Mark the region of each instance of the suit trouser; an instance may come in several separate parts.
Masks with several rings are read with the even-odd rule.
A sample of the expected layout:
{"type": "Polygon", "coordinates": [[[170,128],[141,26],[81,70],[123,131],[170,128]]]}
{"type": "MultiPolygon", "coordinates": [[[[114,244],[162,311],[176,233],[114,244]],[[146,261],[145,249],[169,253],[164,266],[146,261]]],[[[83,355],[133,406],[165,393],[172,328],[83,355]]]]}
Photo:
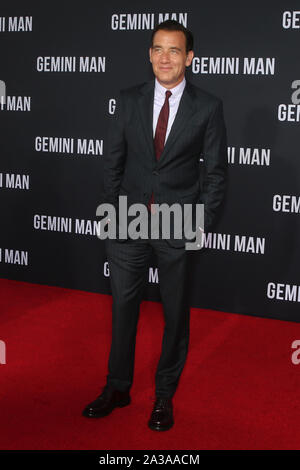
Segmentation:
{"type": "Polygon", "coordinates": [[[165,323],[161,353],[155,376],[155,391],[157,397],[172,397],[175,392],[182,371],[184,366],[188,350],[190,313],[189,304],[189,292],[188,288],[190,284],[188,280],[191,251],[170,246],[167,241],[163,239],[153,240],[149,239],[145,240],[141,239],[136,240],[128,239],[122,242],[115,240],[106,239],[105,241],[110,273],[110,280],[113,300],[112,309],[112,340],[108,366],[107,385],[122,391],[129,390],[133,381],[136,335],[140,304],[147,279],[149,264],[149,258],[153,249],[156,254],[158,265],[159,284],[164,314],[165,323]]]}

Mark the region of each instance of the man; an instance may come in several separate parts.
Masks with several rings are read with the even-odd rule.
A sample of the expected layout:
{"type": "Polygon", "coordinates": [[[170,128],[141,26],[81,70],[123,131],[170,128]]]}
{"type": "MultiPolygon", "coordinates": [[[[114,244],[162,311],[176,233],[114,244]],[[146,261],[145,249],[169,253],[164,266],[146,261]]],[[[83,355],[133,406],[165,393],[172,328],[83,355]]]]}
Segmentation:
{"type": "MultiPolygon", "coordinates": [[[[224,196],[227,164],[227,141],[221,100],[188,82],[185,78],[185,68],[191,65],[193,57],[193,37],[190,31],[176,21],[168,20],[158,25],[153,32],[151,46],[149,52],[155,79],[151,82],[122,91],[118,104],[118,114],[111,130],[109,150],[105,158],[105,200],[118,208],[119,195],[127,196],[128,204],[143,203],[151,210],[154,204],[167,203],[193,204],[204,203],[205,211],[205,231],[211,230],[224,196]],[[204,181],[200,180],[199,159],[204,159],[204,181]]],[[[131,400],[129,392],[133,381],[133,374],[136,332],[140,306],[148,268],[147,264],[152,249],[157,256],[160,292],[164,310],[165,326],[160,359],[157,367],[155,379],[155,403],[147,425],[153,430],[162,431],[170,429],[174,423],[172,398],[176,390],[187,355],[189,336],[188,261],[190,251],[185,250],[185,239],[159,239],[106,239],[106,246],[113,299],[112,340],[108,366],[107,382],[101,395],[84,409],[83,415],[87,417],[101,417],[109,414],[114,408],[128,405],[131,400]]]]}

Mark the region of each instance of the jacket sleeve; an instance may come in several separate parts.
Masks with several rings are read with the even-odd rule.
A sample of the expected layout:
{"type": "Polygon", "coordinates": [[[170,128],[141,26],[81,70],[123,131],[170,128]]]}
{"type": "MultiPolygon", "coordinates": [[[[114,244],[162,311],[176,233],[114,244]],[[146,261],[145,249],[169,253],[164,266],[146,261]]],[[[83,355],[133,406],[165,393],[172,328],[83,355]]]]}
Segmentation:
{"type": "Polygon", "coordinates": [[[223,113],[223,106],[222,102],[219,98],[217,103],[214,107],[210,115],[205,134],[203,145],[204,173],[203,177],[202,190],[199,202],[204,203],[204,232],[210,231],[216,222],[220,207],[224,199],[226,187],[228,162],[227,151],[227,135],[223,113]]]}
{"type": "Polygon", "coordinates": [[[104,157],[104,201],[113,204],[117,209],[119,191],[124,171],[124,168],[126,160],[127,148],[125,136],[124,111],[123,102],[124,99],[122,91],[121,91],[117,100],[116,111],[110,121],[108,131],[108,142],[107,151],[104,157]]]}

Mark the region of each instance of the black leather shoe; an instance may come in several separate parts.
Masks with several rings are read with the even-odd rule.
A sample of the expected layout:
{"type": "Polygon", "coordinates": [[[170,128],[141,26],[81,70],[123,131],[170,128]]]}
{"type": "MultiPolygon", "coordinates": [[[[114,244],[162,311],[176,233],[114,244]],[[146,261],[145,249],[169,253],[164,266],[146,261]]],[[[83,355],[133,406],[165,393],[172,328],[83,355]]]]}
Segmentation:
{"type": "Polygon", "coordinates": [[[124,392],[112,389],[105,386],[101,395],[98,396],[97,399],[86,406],[82,413],[83,416],[91,418],[97,418],[106,416],[112,412],[115,407],[124,407],[130,404],[131,400],[129,393],[129,391],[124,392]]]}
{"type": "Polygon", "coordinates": [[[173,416],[173,407],[171,398],[159,398],[157,397],[152,411],[150,419],[148,423],[149,428],[156,431],[164,431],[168,430],[172,427],[174,423],[173,416]]]}

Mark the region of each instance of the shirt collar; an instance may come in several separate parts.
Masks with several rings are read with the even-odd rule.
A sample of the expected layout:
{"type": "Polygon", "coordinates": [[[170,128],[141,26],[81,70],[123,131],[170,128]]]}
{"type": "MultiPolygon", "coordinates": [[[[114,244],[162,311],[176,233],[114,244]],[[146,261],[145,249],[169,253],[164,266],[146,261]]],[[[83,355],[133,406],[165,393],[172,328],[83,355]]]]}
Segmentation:
{"type": "MultiPolygon", "coordinates": [[[[182,81],[176,86],[175,87],[170,89],[172,96],[169,98],[175,98],[180,95],[182,94],[186,84],[186,81],[185,76],[182,81]]],[[[158,81],[156,77],[155,80],[155,94],[158,94],[164,97],[162,98],[165,99],[165,93],[167,90],[167,88],[163,87],[158,81]]]]}

